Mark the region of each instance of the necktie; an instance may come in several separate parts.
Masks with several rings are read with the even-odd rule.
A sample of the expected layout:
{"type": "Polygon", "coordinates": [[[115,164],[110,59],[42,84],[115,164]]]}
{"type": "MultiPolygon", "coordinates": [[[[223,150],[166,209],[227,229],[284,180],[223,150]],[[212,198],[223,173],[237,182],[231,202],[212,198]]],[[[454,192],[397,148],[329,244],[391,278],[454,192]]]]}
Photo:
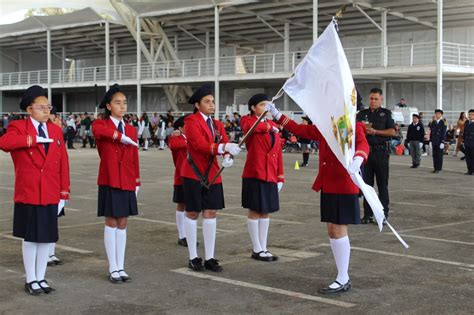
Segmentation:
{"type": "Polygon", "coordinates": [[[213,137],[214,137],[214,130],[212,126],[212,123],[211,118],[208,118],[206,121],[209,128],[213,137]]]}
{"type": "Polygon", "coordinates": [[[119,132],[123,134],[124,133],[123,126],[122,122],[120,121],[118,125],[118,128],[119,132]]]}
{"type": "MultiPolygon", "coordinates": [[[[47,138],[45,133],[43,129],[42,123],[40,123],[38,127],[38,133],[40,137],[47,138]]],[[[43,145],[46,153],[48,153],[49,143],[44,143],[43,145]]]]}

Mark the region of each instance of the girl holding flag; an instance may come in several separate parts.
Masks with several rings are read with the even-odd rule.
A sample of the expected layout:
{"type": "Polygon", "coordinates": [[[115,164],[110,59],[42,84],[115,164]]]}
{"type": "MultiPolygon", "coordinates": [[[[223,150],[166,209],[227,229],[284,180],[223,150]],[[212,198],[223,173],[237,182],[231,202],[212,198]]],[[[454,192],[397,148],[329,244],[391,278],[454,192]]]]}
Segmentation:
{"type": "MultiPolygon", "coordinates": [[[[247,224],[253,248],[251,258],[262,261],[275,261],[279,258],[267,250],[267,238],[270,220],[270,214],[279,210],[279,198],[278,194],[282,187],[284,182],[282,153],[279,130],[276,124],[272,121],[263,119],[253,131],[246,141],[246,145],[248,152],[242,176],[242,206],[248,210],[248,217],[247,224]]],[[[248,105],[250,114],[241,118],[242,133],[246,134],[252,126],[265,111],[265,106],[270,100],[266,94],[256,94],[250,98],[248,105]]]]}
{"type": "Polygon", "coordinates": [[[351,178],[353,174],[358,173],[363,162],[368,160],[369,148],[365,135],[365,126],[361,123],[357,122],[355,130],[355,155],[347,171],[331,150],[326,141],[315,125],[305,125],[299,124],[284,115],[271,103],[267,103],[266,108],[278,122],[282,126],[297,136],[320,142],[319,161],[319,168],[318,175],[312,187],[316,192],[321,191],[321,221],[327,223],[327,229],[333,254],[338,272],[336,279],[329,285],[320,289],[320,293],[329,294],[348,291],[351,287],[351,283],[348,272],[350,257],[350,244],[348,234],[348,224],[360,224],[359,189],[353,182],[351,178]]]}

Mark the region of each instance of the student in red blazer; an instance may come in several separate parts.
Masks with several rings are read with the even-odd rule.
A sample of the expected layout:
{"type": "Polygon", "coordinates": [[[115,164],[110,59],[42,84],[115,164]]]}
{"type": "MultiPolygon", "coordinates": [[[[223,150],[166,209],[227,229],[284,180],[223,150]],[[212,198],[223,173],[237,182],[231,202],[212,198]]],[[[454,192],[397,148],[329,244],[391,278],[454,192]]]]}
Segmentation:
{"type": "Polygon", "coordinates": [[[189,103],[195,106],[194,113],[186,118],[184,130],[187,138],[188,160],[183,166],[182,173],[186,207],[185,226],[185,231],[190,259],[188,265],[192,270],[199,271],[203,269],[202,260],[197,254],[197,220],[201,211],[203,215],[203,231],[205,250],[205,259],[204,268],[216,272],[222,271],[222,268],[214,257],[216,229],[216,220],[217,210],[224,208],[224,200],[221,176],[219,176],[213,185],[207,187],[219,168],[216,155],[224,155],[222,166],[231,167],[233,162],[231,155],[235,156],[241,152],[237,144],[229,143],[222,123],[210,117],[214,112],[214,100],[211,87],[205,85],[197,90],[189,99],[189,103]]]}
{"type": "Polygon", "coordinates": [[[126,244],[126,229],[128,216],[138,214],[137,203],[137,195],[140,185],[137,133],[136,129],[123,121],[123,117],[127,110],[127,98],[119,85],[115,84],[105,94],[100,104],[100,108],[104,108],[104,119],[98,119],[93,124],[93,129],[100,161],[98,180],[99,189],[98,198],[98,216],[105,216],[104,241],[109,264],[109,280],[113,283],[126,282],[132,280],[124,270],[124,264],[126,244]]]}
{"type": "Polygon", "coordinates": [[[61,129],[48,120],[52,107],[45,96],[43,88],[39,86],[32,86],[25,91],[20,103],[20,108],[27,111],[29,119],[13,121],[9,124],[6,134],[0,138],[0,149],[11,154],[15,169],[14,214],[13,235],[23,239],[22,249],[26,278],[25,291],[32,295],[38,295],[42,293],[50,293],[55,290],[49,286],[45,278],[50,246],[58,241],[58,209],[64,207],[65,201],[69,199],[69,163],[61,129]]]}
{"type": "Polygon", "coordinates": [[[359,189],[353,182],[350,175],[359,172],[361,164],[368,159],[369,147],[365,135],[365,126],[357,121],[355,133],[355,155],[347,171],[341,164],[331,150],[316,126],[312,125],[299,125],[289,118],[281,114],[272,103],[267,103],[267,108],[282,126],[297,136],[319,142],[319,154],[320,158],[318,175],[313,185],[313,190],[321,192],[321,221],[326,223],[331,246],[338,272],[336,280],[328,286],[321,288],[320,292],[328,294],[348,291],[351,287],[348,271],[350,256],[350,244],[348,236],[348,224],[360,224],[360,211],[358,198],[359,189]]]}
{"type": "Polygon", "coordinates": [[[187,139],[183,131],[185,115],[176,120],[173,125],[174,130],[168,141],[168,146],[172,152],[172,156],[175,168],[174,179],[173,202],[177,204],[176,213],[176,222],[178,233],[178,244],[187,248],[187,242],[184,231],[184,221],[185,199],[183,185],[183,181],[181,175],[181,170],[184,163],[187,163],[187,139]]]}
{"type": "MultiPolygon", "coordinates": [[[[279,198],[278,194],[282,187],[284,180],[282,152],[279,130],[277,125],[272,121],[264,118],[253,131],[246,141],[247,155],[242,177],[242,206],[248,210],[248,217],[247,224],[253,248],[251,258],[263,261],[275,261],[279,258],[267,250],[267,238],[270,220],[270,214],[279,210],[279,198]]],[[[250,98],[248,103],[250,114],[241,118],[241,127],[244,134],[247,133],[258,118],[265,110],[266,103],[270,101],[267,95],[263,94],[256,94],[250,98]]]]}

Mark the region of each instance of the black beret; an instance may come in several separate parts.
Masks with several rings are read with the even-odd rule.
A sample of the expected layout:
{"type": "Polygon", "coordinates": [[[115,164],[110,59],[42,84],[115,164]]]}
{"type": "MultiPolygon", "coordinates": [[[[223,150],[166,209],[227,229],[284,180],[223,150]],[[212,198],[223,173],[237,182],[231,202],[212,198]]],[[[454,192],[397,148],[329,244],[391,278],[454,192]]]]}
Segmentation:
{"type": "Polygon", "coordinates": [[[414,113],[413,115],[412,113],[412,117],[417,117],[419,120],[420,116],[419,115],[414,113]]]}
{"type": "Polygon", "coordinates": [[[251,97],[248,102],[248,108],[250,112],[251,110],[251,106],[254,106],[263,101],[270,101],[270,99],[267,95],[263,93],[258,93],[260,94],[256,94],[251,97]]]}
{"type": "Polygon", "coordinates": [[[213,95],[213,90],[211,86],[209,85],[204,85],[199,88],[199,89],[195,91],[193,95],[189,98],[188,103],[191,104],[199,103],[202,98],[208,95],[213,95]]]}
{"type": "Polygon", "coordinates": [[[312,125],[312,123],[311,119],[307,116],[303,116],[302,118],[301,116],[301,119],[307,121],[309,125],[312,125]]]}
{"type": "Polygon", "coordinates": [[[28,106],[30,106],[34,99],[41,96],[45,96],[45,92],[43,88],[42,87],[37,85],[33,85],[27,89],[23,95],[21,100],[20,103],[20,109],[22,110],[26,110],[28,106]]]}
{"type": "Polygon", "coordinates": [[[110,103],[111,100],[114,94],[120,92],[125,94],[122,89],[118,84],[113,84],[105,94],[99,104],[99,108],[106,108],[106,104],[110,103]]]}
{"type": "Polygon", "coordinates": [[[438,112],[442,114],[443,115],[444,114],[443,110],[439,109],[436,109],[435,112],[436,114],[438,112]]]}
{"type": "Polygon", "coordinates": [[[174,122],[173,127],[175,130],[179,130],[177,129],[182,128],[184,127],[184,123],[185,119],[189,114],[185,115],[180,117],[174,122]]]}

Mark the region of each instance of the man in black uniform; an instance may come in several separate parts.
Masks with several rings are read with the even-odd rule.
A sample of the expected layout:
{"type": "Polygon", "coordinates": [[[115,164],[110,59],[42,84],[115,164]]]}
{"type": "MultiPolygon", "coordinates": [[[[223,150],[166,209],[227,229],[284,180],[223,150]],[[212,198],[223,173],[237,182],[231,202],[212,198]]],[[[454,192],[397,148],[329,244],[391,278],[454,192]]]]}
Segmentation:
{"type": "MultiPolygon", "coordinates": [[[[369,185],[374,186],[374,176],[375,174],[378,190],[379,198],[384,208],[385,215],[388,219],[389,205],[388,180],[389,178],[389,147],[388,143],[391,137],[395,135],[395,125],[393,120],[391,111],[381,107],[383,99],[382,90],[378,88],[374,88],[370,91],[369,98],[369,108],[361,111],[357,114],[357,120],[366,124],[367,128],[366,133],[366,137],[370,147],[370,152],[368,160],[364,167],[363,173],[364,181],[369,185]]],[[[364,216],[361,221],[362,225],[374,222],[372,209],[364,198],[364,216]]]]}
{"type": "Polygon", "coordinates": [[[412,164],[411,168],[418,168],[420,164],[421,158],[421,151],[424,139],[425,132],[422,124],[420,123],[419,118],[420,118],[418,114],[412,114],[413,119],[412,124],[409,125],[406,140],[409,145],[410,154],[412,157],[412,164]]]}
{"type": "Polygon", "coordinates": [[[465,175],[474,175],[474,109],[470,109],[468,113],[468,119],[465,123],[464,130],[462,137],[465,149],[466,162],[468,171],[465,175]]]}
{"type": "Polygon", "coordinates": [[[444,120],[442,116],[444,112],[440,109],[435,109],[435,120],[432,121],[430,125],[430,140],[432,144],[432,150],[433,162],[434,168],[433,173],[439,173],[442,169],[444,150],[444,142],[446,134],[447,128],[444,120]]]}

